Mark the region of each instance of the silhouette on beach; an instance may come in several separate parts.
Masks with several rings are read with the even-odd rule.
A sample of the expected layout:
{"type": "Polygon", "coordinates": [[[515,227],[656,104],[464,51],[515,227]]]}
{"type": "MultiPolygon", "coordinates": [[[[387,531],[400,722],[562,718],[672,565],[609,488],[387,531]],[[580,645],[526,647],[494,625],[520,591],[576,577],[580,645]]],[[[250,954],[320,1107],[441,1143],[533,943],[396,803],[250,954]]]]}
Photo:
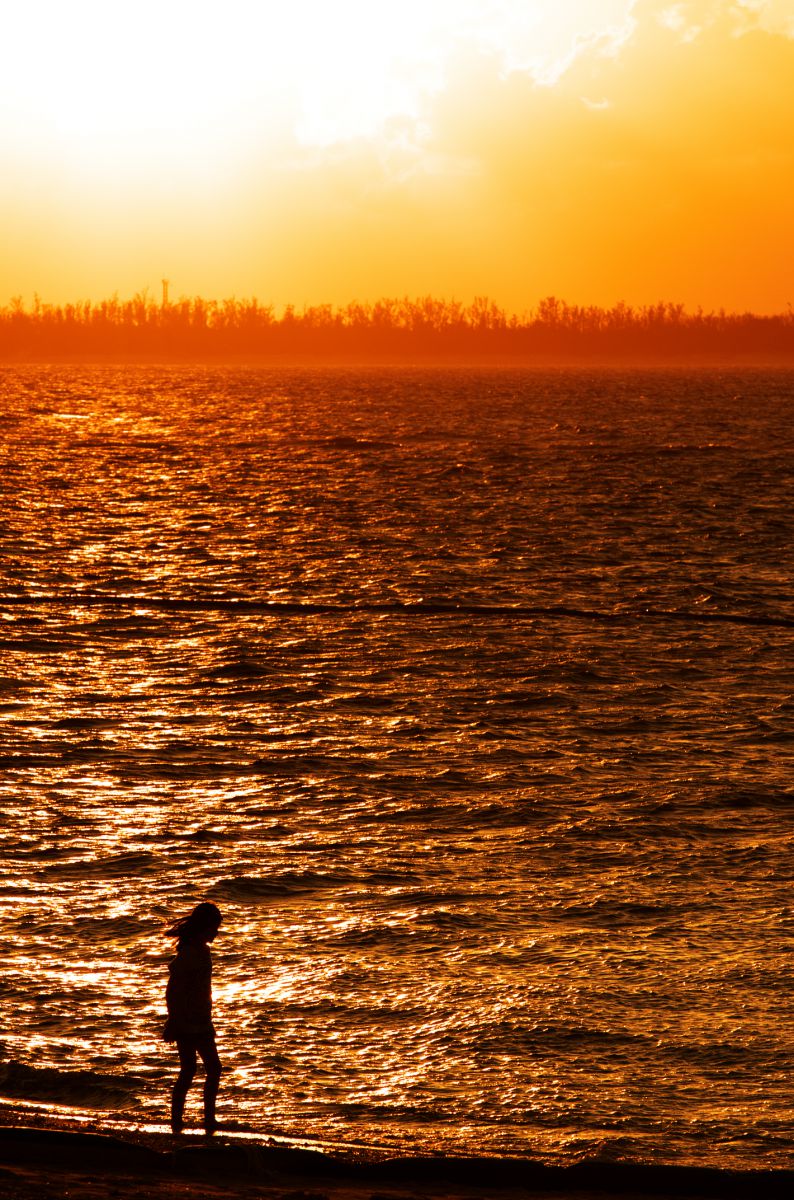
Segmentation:
{"type": "Polygon", "coordinates": [[[169,980],[166,992],[168,1018],[162,1034],[165,1042],[175,1042],[179,1053],[180,1070],[172,1091],[171,1108],[171,1128],[176,1135],[182,1131],[185,1101],[196,1072],[197,1060],[201,1058],[205,1071],[203,1124],[206,1135],[212,1135],[218,1127],[215,1114],[216,1100],[222,1069],[217,1050],[212,1015],[212,993],[211,986],[212,962],[209,946],[216,936],[222,921],[221,913],[214,904],[202,902],[188,916],[175,924],[166,932],[177,939],[177,953],[169,964],[169,980]]]}

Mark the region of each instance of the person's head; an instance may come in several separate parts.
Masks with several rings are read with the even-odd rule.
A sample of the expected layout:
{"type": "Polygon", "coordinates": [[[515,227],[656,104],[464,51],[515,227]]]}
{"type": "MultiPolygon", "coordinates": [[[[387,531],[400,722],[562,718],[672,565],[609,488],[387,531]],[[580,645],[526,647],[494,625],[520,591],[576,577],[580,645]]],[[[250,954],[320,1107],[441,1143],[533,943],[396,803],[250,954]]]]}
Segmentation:
{"type": "Polygon", "coordinates": [[[177,938],[180,945],[192,940],[197,940],[209,942],[215,939],[222,921],[222,916],[218,907],[209,902],[202,902],[196,906],[189,915],[176,923],[167,931],[169,935],[177,938]]]}

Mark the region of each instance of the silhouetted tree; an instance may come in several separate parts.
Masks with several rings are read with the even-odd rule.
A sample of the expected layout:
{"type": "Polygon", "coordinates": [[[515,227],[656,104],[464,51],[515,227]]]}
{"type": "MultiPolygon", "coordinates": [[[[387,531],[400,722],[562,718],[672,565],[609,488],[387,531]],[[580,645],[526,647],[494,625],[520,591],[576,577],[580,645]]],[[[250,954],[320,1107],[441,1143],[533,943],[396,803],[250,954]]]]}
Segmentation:
{"type": "Polygon", "coordinates": [[[549,361],[633,361],[684,362],[696,359],[794,363],[794,310],[770,316],[743,313],[686,311],[680,303],[661,302],[636,309],[622,302],[609,308],[570,305],[551,295],[525,316],[508,315],[487,297],[476,297],[470,305],[433,297],[381,299],[372,304],[353,302],[341,308],[326,304],[308,306],[299,312],[290,304],[278,316],[272,305],[262,305],[255,299],[218,301],[184,297],[166,306],[154,302],[145,290],[123,302],[115,295],[96,304],[84,300],[60,306],[45,304],[37,294],[29,310],[17,295],[0,312],[0,359],[10,361],[62,359],[150,361],[231,360],[335,360],[385,361],[416,360],[545,362],[549,361]]]}

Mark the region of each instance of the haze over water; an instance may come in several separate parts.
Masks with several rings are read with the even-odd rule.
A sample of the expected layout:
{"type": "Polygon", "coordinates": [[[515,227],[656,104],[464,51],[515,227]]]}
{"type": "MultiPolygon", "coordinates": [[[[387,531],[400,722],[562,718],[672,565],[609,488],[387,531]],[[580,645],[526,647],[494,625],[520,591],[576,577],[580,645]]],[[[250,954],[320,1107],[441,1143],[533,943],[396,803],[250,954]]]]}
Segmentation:
{"type": "Polygon", "coordinates": [[[3,1058],[0,1095],[108,1111],[135,1121],[164,1120],[174,1052],[160,1041],[169,943],[162,926],[203,897],[220,904],[226,921],[214,948],[217,1027],[225,1065],[220,1115],[258,1131],[461,1152],[534,1154],[555,1161],[601,1156],[733,1166],[792,1165],[792,701],[791,372],[254,371],[76,368],[4,370],[1,375],[3,626],[0,647],[3,1058]]]}

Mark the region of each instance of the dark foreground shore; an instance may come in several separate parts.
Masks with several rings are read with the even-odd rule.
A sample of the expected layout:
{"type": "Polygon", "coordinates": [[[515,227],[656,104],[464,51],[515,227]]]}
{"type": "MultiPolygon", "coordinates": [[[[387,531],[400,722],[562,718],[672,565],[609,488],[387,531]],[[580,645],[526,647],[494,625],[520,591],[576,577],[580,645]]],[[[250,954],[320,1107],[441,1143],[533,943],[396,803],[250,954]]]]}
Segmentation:
{"type": "Polygon", "coordinates": [[[244,1198],[267,1200],[479,1200],[497,1196],[509,1200],[516,1196],[589,1198],[606,1197],[702,1197],[762,1200],[794,1196],[794,1171],[739,1171],[591,1161],[567,1167],[552,1167],[527,1159],[420,1157],[385,1157],[354,1150],[330,1153],[225,1136],[208,1141],[194,1137],[176,1139],[164,1134],[134,1133],[121,1137],[52,1117],[32,1119],[31,1114],[0,1106],[0,1197],[21,1200],[68,1196],[72,1200],[151,1198],[155,1200],[244,1198]]]}

